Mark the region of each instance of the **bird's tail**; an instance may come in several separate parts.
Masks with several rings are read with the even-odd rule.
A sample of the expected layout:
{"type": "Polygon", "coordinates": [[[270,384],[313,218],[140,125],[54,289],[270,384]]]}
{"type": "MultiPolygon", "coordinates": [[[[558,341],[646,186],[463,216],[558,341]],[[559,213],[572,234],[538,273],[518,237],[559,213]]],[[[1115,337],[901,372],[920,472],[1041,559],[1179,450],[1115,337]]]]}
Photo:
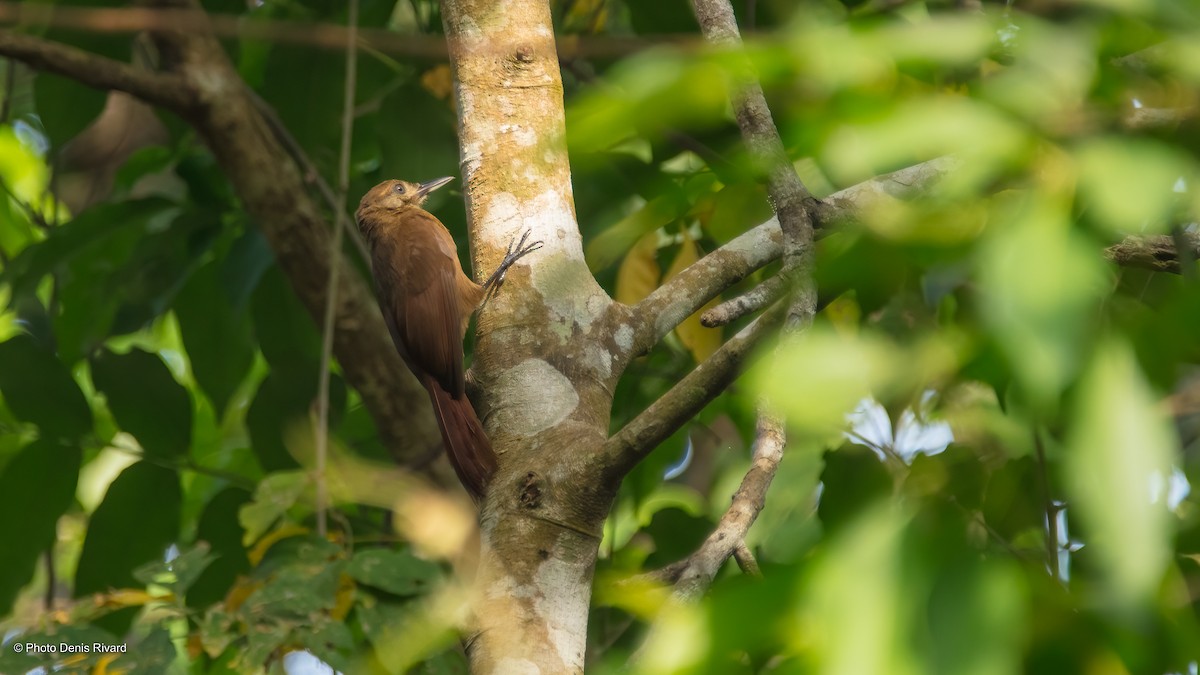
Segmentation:
{"type": "Polygon", "coordinates": [[[482,499],[488,482],[497,467],[497,459],[490,442],[469,400],[465,397],[457,399],[441,387],[436,379],[426,376],[423,383],[428,390],[448,457],[460,481],[477,503],[482,499]]]}

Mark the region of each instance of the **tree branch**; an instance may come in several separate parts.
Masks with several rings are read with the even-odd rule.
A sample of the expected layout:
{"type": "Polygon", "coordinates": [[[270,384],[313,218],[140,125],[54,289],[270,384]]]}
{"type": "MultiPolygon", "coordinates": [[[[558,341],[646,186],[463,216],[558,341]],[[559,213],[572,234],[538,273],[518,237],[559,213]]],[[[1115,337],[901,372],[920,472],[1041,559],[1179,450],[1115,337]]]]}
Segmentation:
{"type": "MultiPolygon", "coordinates": [[[[0,23],[20,23],[97,33],[130,34],[148,31],[194,31],[198,17],[206,21],[212,34],[218,37],[302,45],[315,48],[340,51],[344,46],[348,29],[343,25],[250,17],[238,14],[205,14],[198,9],[188,8],[110,7],[84,7],[18,2],[0,2],[0,23]]],[[[700,42],[690,35],[665,34],[656,36],[580,35],[563,36],[556,49],[563,59],[612,59],[670,44],[682,49],[697,49],[700,42]]],[[[359,44],[380,52],[412,58],[443,61],[447,58],[447,45],[442,36],[434,34],[402,34],[388,28],[364,28],[359,30],[359,44]]]]}
{"type": "Polygon", "coordinates": [[[644,457],[701,410],[732,383],[740,374],[749,354],[767,335],[771,334],[782,318],[785,307],[777,306],[755,319],[667,392],[605,442],[600,452],[600,461],[618,476],[623,476],[644,457]]]}
{"type": "MultiPolygon", "coordinates": [[[[297,166],[279,141],[214,36],[202,27],[206,23],[194,21],[189,30],[155,32],[152,37],[174,72],[196,92],[199,101],[183,115],[206,142],[246,210],[271,245],[276,261],[316,324],[321,325],[329,290],[331,232],[328,221],[311,197],[312,192],[297,166]]],[[[358,391],[375,424],[381,441],[399,463],[420,468],[440,444],[440,436],[429,412],[427,396],[398,357],[369,288],[353,265],[340,265],[332,347],[348,383],[358,391]]],[[[170,0],[184,6],[196,16],[195,0],[170,0]]]]}
{"type": "Polygon", "coordinates": [[[62,44],[5,30],[0,30],[0,54],[22,62],[37,70],[64,76],[96,89],[123,91],[153,104],[181,113],[195,106],[198,100],[195,92],[181,76],[142,70],[131,65],[62,44]]]}
{"type": "Polygon", "coordinates": [[[760,408],[758,418],[752,463],[733,498],[729,508],[719,521],[717,526],[697,551],[688,558],[686,564],[680,572],[673,596],[676,600],[688,601],[696,598],[706,590],[723,564],[741,548],[745,549],[744,538],[764,507],[767,493],[783,455],[785,436],[783,422],[779,417],[760,408]]]}
{"type": "MultiPolygon", "coordinates": [[[[1173,237],[1169,235],[1155,235],[1151,236],[1129,236],[1120,242],[1105,249],[1105,257],[1118,265],[1178,274],[1182,273],[1179,250],[1173,237]]],[[[1200,257],[1200,234],[1190,233],[1183,233],[1182,237],[1189,245],[1192,259],[1200,257]]]]}
{"type": "MultiPolygon", "coordinates": [[[[629,352],[633,354],[645,353],[660,339],[711,299],[763,266],[779,258],[783,251],[783,236],[778,219],[772,218],[716,249],[662,285],[632,308],[632,320],[637,330],[629,352]]],[[[873,178],[835,193],[813,204],[817,225],[823,228],[853,220],[878,203],[895,199],[909,199],[924,194],[945,175],[959,166],[960,160],[952,156],[944,156],[888,174],[873,178]]]]}
{"type": "Polygon", "coordinates": [[[773,303],[785,292],[787,277],[781,273],[768,279],[744,294],[724,302],[705,312],[701,317],[701,322],[703,326],[711,328],[725,325],[773,303]]]}
{"type": "Polygon", "coordinates": [[[799,178],[782,142],[761,86],[747,57],[741,53],[742,42],[730,0],[693,0],[695,13],[706,40],[715,45],[736,51],[739,55],[740,79],[731,95],[739,128],[751,158],[765,171],[769,199],[780,223],[783,235],[783,275],[795,284],[786,322],[788,326],[804,326],[810,324],[816,311],[817,293],[812,280],[814,257],[815,200],[799,178]]]}

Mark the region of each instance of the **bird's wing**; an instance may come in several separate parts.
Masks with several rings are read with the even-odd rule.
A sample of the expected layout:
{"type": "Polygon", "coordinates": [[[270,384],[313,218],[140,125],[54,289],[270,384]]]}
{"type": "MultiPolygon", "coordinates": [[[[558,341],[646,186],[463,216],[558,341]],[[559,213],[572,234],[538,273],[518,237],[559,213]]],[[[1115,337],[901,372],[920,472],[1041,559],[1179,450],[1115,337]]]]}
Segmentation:
{"type": "Polygon", "coordinates": [[[405,222],[394,230],[395,236],[378,238],[373,247],[373,270],[383,312],[397,348],[417,375],[430,374],[447,392],[460,399],[465,390],[463,362],[461,313],[456,279],[460,268],[452,239],[439,221],[430,214],[414,210],[404,214],[405,222]]]}

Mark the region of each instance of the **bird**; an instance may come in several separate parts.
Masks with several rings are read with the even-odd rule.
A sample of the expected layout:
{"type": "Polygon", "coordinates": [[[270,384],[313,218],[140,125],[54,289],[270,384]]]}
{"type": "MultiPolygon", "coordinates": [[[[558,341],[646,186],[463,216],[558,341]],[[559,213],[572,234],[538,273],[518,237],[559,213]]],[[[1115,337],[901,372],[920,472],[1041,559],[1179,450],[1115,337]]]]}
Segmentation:
{"type": "Polygon", "coordinates": [[[394,344],[405,364],[428,392],[447,455],[459,479],[476,503],[482,501],[490,478],[498,467],[497,457],[466,392],[462,344],[470,317],[499,289],[509,268],[519,259],[542,247],[542,241],[529,242],[530,230],[510,244],[502,263],[483,284],[478,284],[464,273],[451,232],[433,215],[421,207],[430,193],[454,180],[452,176],[420,183],[393,179],[380,182],[364,195],[356,212],[356,222],[369,247],[377,299],[394,344]]]}

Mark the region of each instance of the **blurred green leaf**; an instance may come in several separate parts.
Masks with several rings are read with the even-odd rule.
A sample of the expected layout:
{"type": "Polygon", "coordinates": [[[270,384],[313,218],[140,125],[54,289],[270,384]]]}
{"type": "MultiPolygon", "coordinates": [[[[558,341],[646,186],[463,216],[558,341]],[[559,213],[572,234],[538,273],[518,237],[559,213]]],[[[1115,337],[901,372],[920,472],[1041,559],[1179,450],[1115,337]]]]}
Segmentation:
{"type": "Polygon", "coordinates": [[[222,285],[221,268],[215,261],[197,271],[177,296],[173,308],[179,321],[181,335],[196,381],[208,396],[218,417],[223,414],[230,399],[246,375],[254,359],[255,348],[249,314],[244,307],[240,311],[232,305],[222,285]]]}
{"type": "Polygon", "coordinates": [[[832,133],[822,152],[822,159],[836,181],[851,183],[951,153],[964,161],[941,185],[941,190],[972,192],[1001,172],[1008,163],[1020,156],[1028,141],[1024,129],[990,106],[965,98],[946,96],[930,96],[901,101],[886,115],[873,114],[867,122],[843,124],[832,133]]]}
{"type": "Polygon", "coordinates": [[[1113,137],[1101,137],[1088,140],[1079,147],[1076,154],[1080,175],[1080,190],[1094,218],[1117,234],[1165,233],[1174,225],[1173,216],[1182,211],[1185,191],[1197,189],[1198,174],[1194,165],[1183,153],[1174,148],[1153,141],[1113,137]]]}
{"type": "Polygon", "coordinates": [[[92,430],[92,413],[82,393],[66,367],[48,351],[27,335],[17,335],[0,344],[0,390],[4,395],[6,406],[19,418],[37,425],[42,435],[49,438],[77,439],[92,430]]]}
{"type": "Polygon", "coordinates": [[[654,199],[627,216],[598,235],[587,245],[586,256],[589,268],[594,271],[605,269],[630,252],[638,240],[678,218],[684,206],[672,194],[654,199]]]}
{"type": "Polygon", "coordinates": [[[242,540],[243,545],[248,546],[257,541],[274,523],[278,518],[289,510],[300,498],[312,481],[306,471],[288,471],[270,474],[260,481],[255,491],[253,501],[240,507],[238,513],[238,521],[245,530],[242,540]]]}
{"type": "Polygon", "coordinates": [[[1112,601],[1129,607],[1150,602],[1158,592],[1164,570],[1171,559],[1173,520],[1166,506],[1167,481],[1176,458],[1176,444],[1169,426],[1157,408],[1158,397],[1150,390],[1129,347],[1111,337],[1100,345],[1081,381],[1078,401],[1073,411],[1066,466],[1067,484],[1088,533],[1088,547],[1093,547],[1103,566],[1105,585],[1112,601]]]}
{"type": "Polygon", "coordinates": [[[922,342],[903,348],[878,335],[864,332],[852,335],[843,335],[825,323],[817,323],[799,336],[781,342],[774,356],[765,358],[752,369],[751,380],[774,405],[787,414],[789,425],[828,435],[837,435],[847,425],[846,416],[865,398],[872,395],[883,399],[944,376],[956,367],[961,348],[952,333],[928,337],[922,342]]]}
{"type": "MultiPolygon", "coordinates": [[[[175,542],[180,526],[182,494],[178,476],[174,471],[143,461],[126,468],[109,486],[104,499],[90,518],[75,577],[74,598],[110,590],[140,587],[132,571],[144,563],[163,558],[169,545],[175,542]],[[136,536],[130,536],[131,528],[136,528],[136,536]]],[[[117,612],[96,623],[117,634],[124,633],[133,617],[130,612],[117,612]]]]}
{"type": "Polygon", "coordinates": [[[1031,197],[1030,202],[1000,212],[979,262],[979,274],[986,310],[985,317],[999,339],[1018,379],[1039,404],[1052,402],[1077,370],[1089,329],[1087,320],[1105,289],[1103,261],[1095,247],[1074,230],[1058,206],[1037,202],[1031,197]]]}
{"type": "Polygon", "coordinates": [[[347,574],[361,583],[401,596],[408,596],[426,593],[432,589],[433,585],[441,576],[441,570],[436,564],[416,557],[412,553],[380,549],[366,549],[355,553],[346,570],[347,574]]]}
{"type": "Polygon", "coordinates": [[[58,520],[72,504],[82,455],[78,446],[61,446],[45,438],[27,445],[0,470],[0,512],[21,515],[0,520],[0,541],[6,542],[0,549],[0,613],[9,614],[19,589],[31,579],[38,557],[55,543],[58,520]]]}
{"type": "Polygon", "coordinates": [[[122,429],[135,436],[148,457],[171,458],[186,454],[191,442],[193,407],[188,391],[175,380],[166,365],[158,355],[134,348],[124,355],[102,350],[91,359],[92,379],[97,389],[105,395],[109,409],[122,429]]]}
{"type": "Polygon", "coordinates": [[[381,154],[381,175],[386,178],[397,178],[413,181],[425,181],[444,176],[456,176],[458,172],[458,149],[455,120],[449,106],[436,98],[415,82],[408,82],[391,93],[383,100],[375,131],[381,154]]]}
{"type": "Polygon", "coordinates": [[[909,625],[915,618],[903,580],[900,555],[907,518],[904,512],[893,506],[877,503],[869,508],[833,540],[803,585],[803,603],[798,608],[798,624],[791,634],[794,647],[807,653],[819,672],[831,675],[855,675],[866,673],[916,674],[921,671],[906,634],[909,625]]]}
{"type": "Polygon", "coordinates": [[[171,587],[173,593],[182,596],[216,558],[207,543],[201,542],[188,549],[182,550],[171,561],[158,561],[146,564],[134,570],[134,578],[145,585],[158,584],[171,587]]]}
{"type": "Polygon", "coordinates": [[[242,542],[243,530],[238,518],[239,510],[250,501],[250,495],[241,489],[230,487],[219,492],[209,500],[199,518],[196,529],[196,541],[207,543],[216,558],[211,564],[207,566],[189,589],[186,596],[187,604],[192,609],[202,608],[224,597],[238,575],[249,571],[250,565],[242,542]]]}

